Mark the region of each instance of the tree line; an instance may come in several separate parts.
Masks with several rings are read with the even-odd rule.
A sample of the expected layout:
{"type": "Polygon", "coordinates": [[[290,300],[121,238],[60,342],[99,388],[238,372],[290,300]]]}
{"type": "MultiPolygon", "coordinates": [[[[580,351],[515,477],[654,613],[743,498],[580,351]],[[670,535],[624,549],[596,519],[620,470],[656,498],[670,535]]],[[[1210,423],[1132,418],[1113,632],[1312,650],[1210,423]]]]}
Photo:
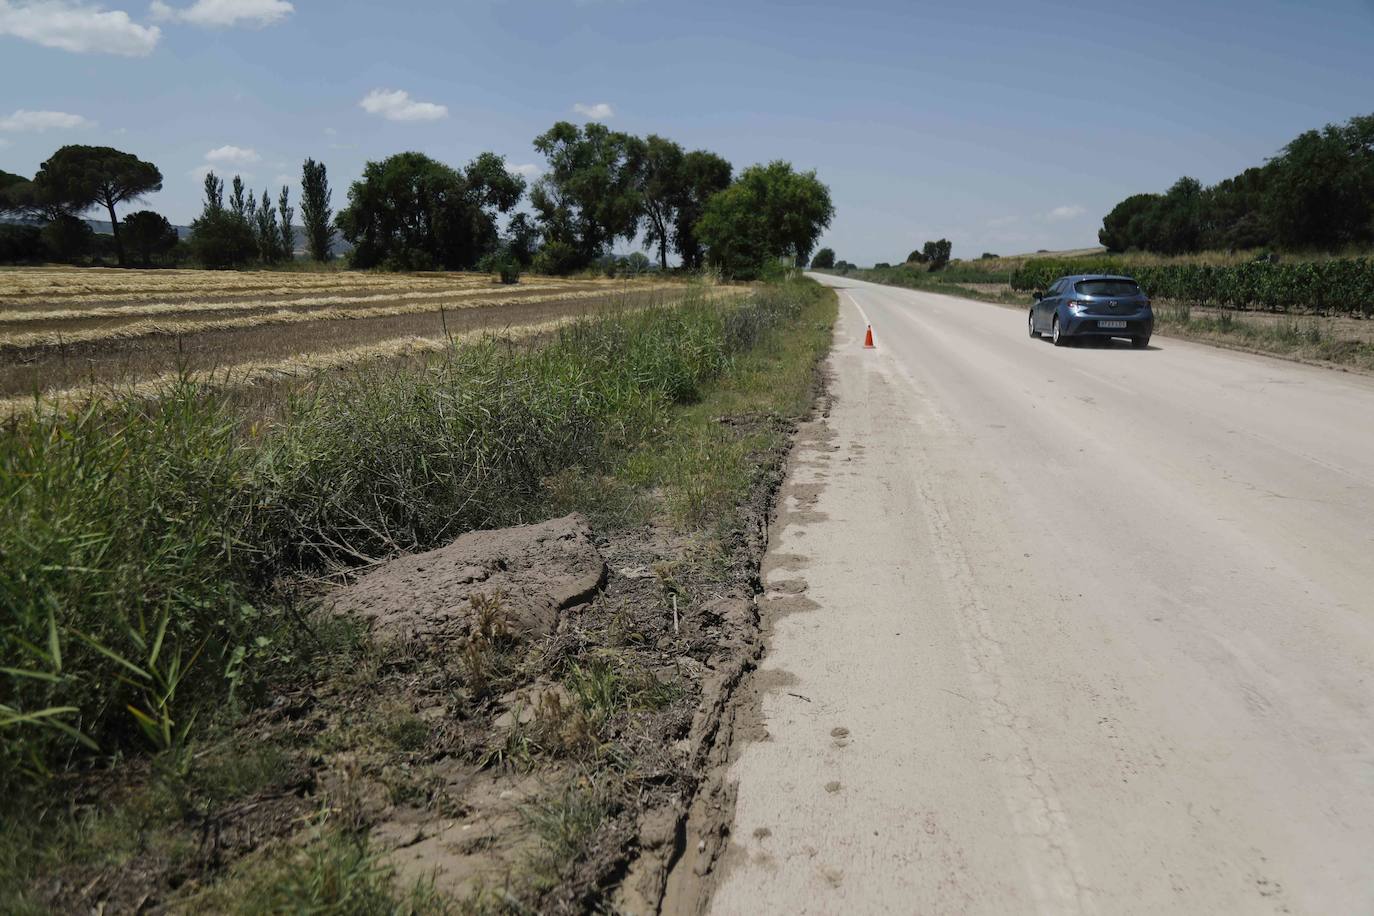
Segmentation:
{"type": "Polygon", "coordinates": [[[1118,203],[1104,219],[1098,240],[1110,251],[1142,250],[1164,254],[1181,254],[1211,249],[1281,248],[1286,250],[1331,251],[1374,243],[1374,114],[1305,132],[1288,143],[1270,161],[1206,188],[1195,178],[1183,177],[1164,193],[1135,194],[1118,203]]]}
{"type": "MultiPolygon", "coordinates": [[[[511,277],[526,268],[557,275],[606,265],[616,244],[640,239],[664,270],[673,254],[689,271],[708,266],[731,278],[751,279],[786,261],[803,266],[835,213],[828,188],[811,171],[801,172],[782,160],[748,167],[737,175],[728,160],[708,150],[689,150],[657,134],[642,138],[597,124],[558,123],[533,141],[548,166],[533,184],[507,168],[504,158],[488,151],[459,168],[413,151],[370,162],[348,191],[346,203],[335,215],[325,166],[308,158],[302,168],[300,212],[308,256],[328,261],[335,232],[351,245],[350,267],[407,270],[491,268],[511,277]]],[[[80,214],[100,206],[109,213],[116,262],[127,264],[126,246],[142,265],[186,257],[212,269],[275,264],[295,257],[294,212],[286,186],[273,199],[266,189],[259,196],[234,175],[226,197],[225,181],[212,172],[204,177],[204,204],[184,247],[166,219],[145,210],[126,216],[121,226],[115,209],[162,188],[162,175],[153,164],[111,148],[70,146],[56,152],[32,179],[0,172],[0,215],[16,215],[30,222],[0,231],[0,261],[41,260],[46,256],[75,261],[91,256],[98,244],[80,214]]],[[[634,270],[649,266],[647,257],[630,258],[634,270]]]]}

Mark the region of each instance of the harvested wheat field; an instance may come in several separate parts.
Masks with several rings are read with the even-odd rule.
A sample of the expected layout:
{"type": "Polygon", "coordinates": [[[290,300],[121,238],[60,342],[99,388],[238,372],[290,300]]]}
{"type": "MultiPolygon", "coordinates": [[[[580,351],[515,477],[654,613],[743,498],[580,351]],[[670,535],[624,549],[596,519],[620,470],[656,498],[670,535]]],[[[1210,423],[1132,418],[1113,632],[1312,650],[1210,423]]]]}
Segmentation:
{"type": "Polygon", "coordinates": [[[379,358],[408,357],[445,348],[450,340],[492,332],[536,333],[569,318],[607,310],[651,306],[676,299],[686,286],[676,281],[531,277],[516,285],[501,285],[484,274],[413,274],[240,272],[39,268],[0,271],[0,412],[9,413],[32,404],[37,394],[47,401],[68,402],[93,389],[124,388],[146,393],[181,373],[211,375],[225,384],[250,384],[265,378],[293,377],[379,358]]]}

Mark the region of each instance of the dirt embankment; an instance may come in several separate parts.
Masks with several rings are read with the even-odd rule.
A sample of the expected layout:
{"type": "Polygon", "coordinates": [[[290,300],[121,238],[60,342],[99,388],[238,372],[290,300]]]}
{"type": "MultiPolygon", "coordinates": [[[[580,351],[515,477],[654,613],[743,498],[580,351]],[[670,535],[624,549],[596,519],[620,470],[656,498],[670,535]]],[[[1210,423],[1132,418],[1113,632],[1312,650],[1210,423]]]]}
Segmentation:
{"type": "MultiPolygon", "coordinates": [[[[47,885],[46,899],[58,911],[183,909],[206,895],[246,893],[224,887],[305,849],[324,830],[366,836],[403,887],[422,881],[476,909],[574,913],[612,903],[629,913],[657,910],[671,869],[686,850],[688,809],[717,811],[709,829],[719,841],[731,818],[722,779],[732,691],[760,652],[755,596],[769,510],[779,474],[760,480],[734,531],[722,542],[653,525],[597,534],[576,514],[524,527],[467,533],[443,548],[390,561],[325,597],[323,619],[359,620],[370,633],[363,647],[327,662],[309,683],[281,684],[270,704],[244,722],[229,740],[229,755],[246,759],[271,748],[274,772],[250,793],[232,795],[210,810],[188,811],[173,833],[201,849],[188,869],[184,858],[173,868],[160,841],[117,870],[86,862],[59,869],[47,885]]],[[[707,846],[693,833],[692,862],[707,846]]]]}

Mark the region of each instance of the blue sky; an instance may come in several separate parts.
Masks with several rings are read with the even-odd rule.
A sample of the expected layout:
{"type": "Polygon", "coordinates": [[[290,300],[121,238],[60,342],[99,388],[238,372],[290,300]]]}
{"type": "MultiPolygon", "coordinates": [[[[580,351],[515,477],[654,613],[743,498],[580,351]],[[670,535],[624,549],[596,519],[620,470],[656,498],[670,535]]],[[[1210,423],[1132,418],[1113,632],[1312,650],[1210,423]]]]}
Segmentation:
{"type": "Polygon", "coordinates": [[[252,187],[296,181],[305,155],[328,164],[338,205],[366,160],[413,148],[457,165],[490,148],[533,175],[541,162],[530,141],[556,120],[598,118],[617,129],[670,136],[690,148],[712,148],[740,166],[779,157],[816,171],[831,187],[838,215],[824,241],[850,261],[898,260],[927,238],[949,237],[958,256],[1092,246],[1103,214],[1127,193],[1164,188],[1185,173],[1210,183],[1257,164],[1302,130],[1374,110],[1374,0],[1116,3],[927,2],[779,3],[658,0],[393,0],[389,3],[304,0],[0,0],[0,168],[28,175],[62,143],[111,144],[156,162],[165,174],[164,189],[147,204],[181,223],[199,212],[199,169],[244,173],[252,187]]]}

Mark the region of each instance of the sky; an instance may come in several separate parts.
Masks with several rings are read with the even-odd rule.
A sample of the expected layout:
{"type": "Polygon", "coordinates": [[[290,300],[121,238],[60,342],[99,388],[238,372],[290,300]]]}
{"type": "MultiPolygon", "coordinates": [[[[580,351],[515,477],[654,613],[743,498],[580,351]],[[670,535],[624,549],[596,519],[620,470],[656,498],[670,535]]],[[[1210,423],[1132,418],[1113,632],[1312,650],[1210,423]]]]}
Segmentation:
{"type": "Polygon", "coordinates": [[[531,141],[557,120],[596,121],[639,135],[655,133],[726,156],[738,168],[779,158],[816,173],[831,189],[837,217],[821,242],[856,264],[901,260],[927,239],[950,238],[957,258],[1092,246],[1103,215],[1129,193],[1162,190],[1185,173],[1209,184],[1261,163],[1301,131],[1374,111],[1374,0],[1206,0],[1076,4],[985,0],[930,2],[773,3],[748,0],[397,0],[375,3],[329,0],[0,0],[0,169],[31,176],[52,151],[67,143],[116,146],[158,164],[165,184],[145,205],[184,225],[199,212],[203,171],[242,175],[252,188],[296,186],[305,156],[326,162],[339,206],[365,162],[412,149],[457,166],[490,149],[533,179],[543,164],[531,141]]]}

